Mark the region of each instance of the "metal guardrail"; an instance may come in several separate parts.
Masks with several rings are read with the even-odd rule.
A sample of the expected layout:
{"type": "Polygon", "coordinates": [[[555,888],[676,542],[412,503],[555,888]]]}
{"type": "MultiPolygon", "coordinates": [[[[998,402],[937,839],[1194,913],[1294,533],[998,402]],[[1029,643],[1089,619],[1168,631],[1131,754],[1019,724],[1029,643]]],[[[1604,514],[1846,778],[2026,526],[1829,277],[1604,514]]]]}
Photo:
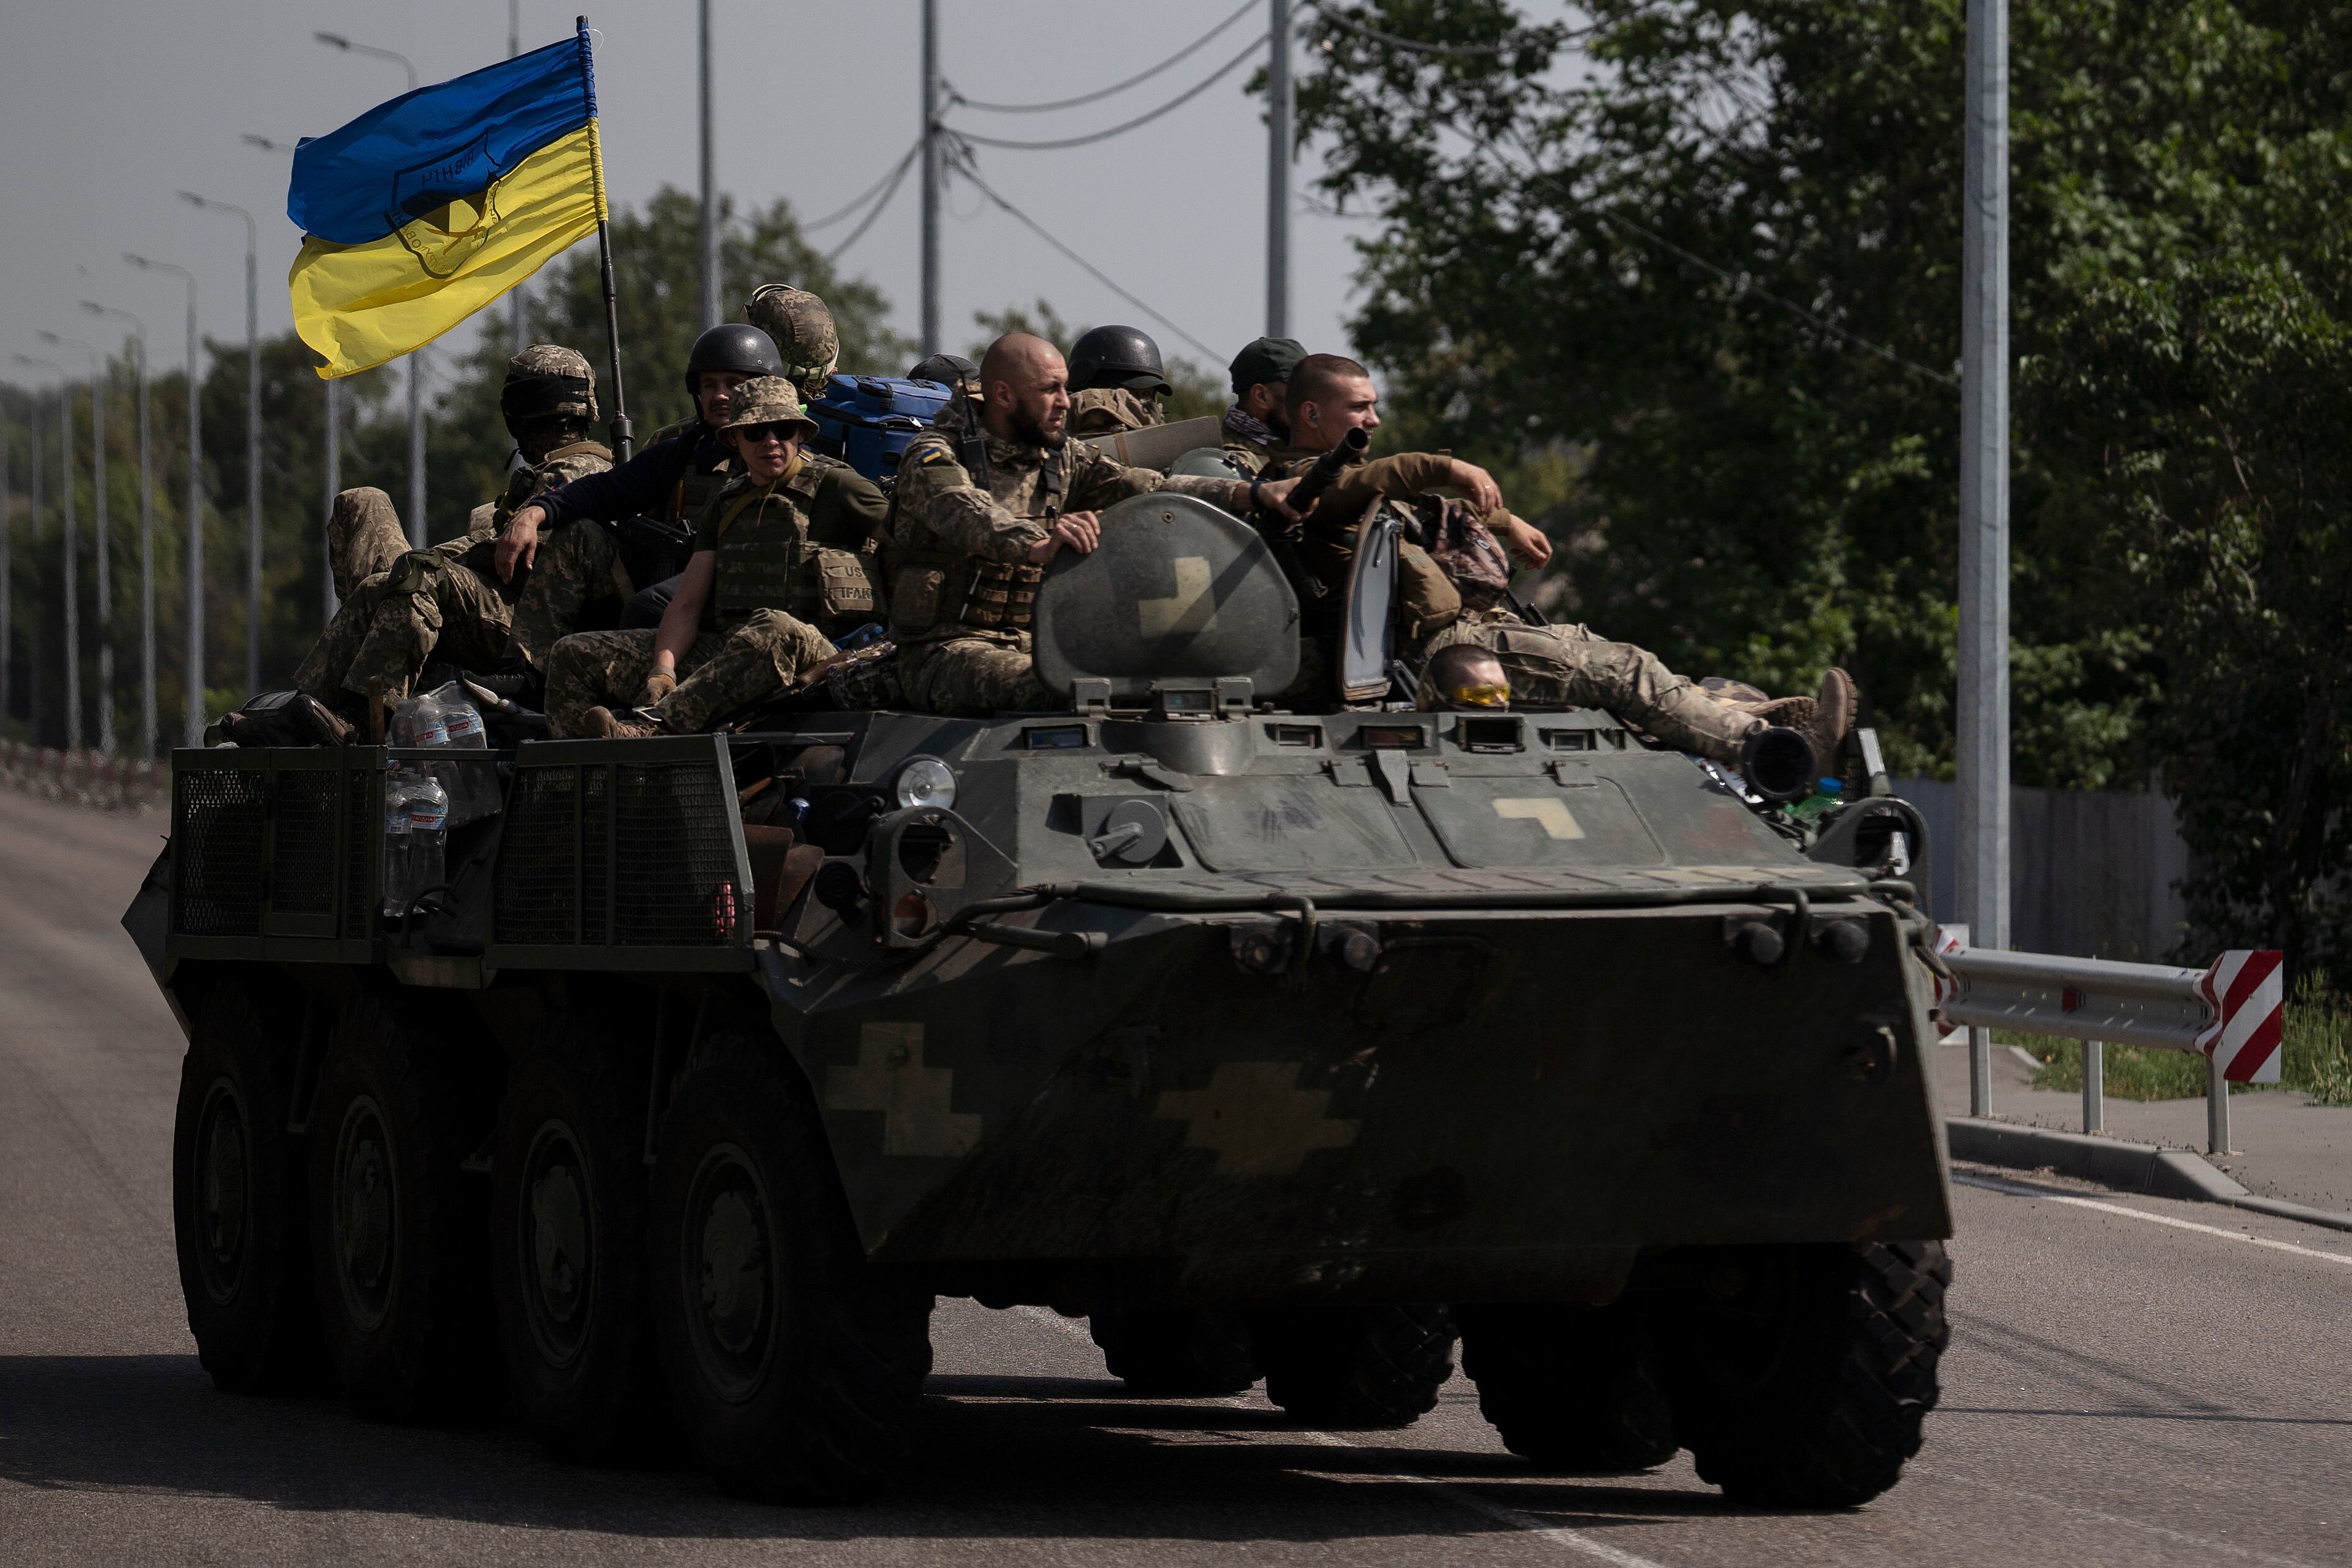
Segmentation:
{"type": "MultiPolygon", "coordinates": [[[[2231,1153],[2227,1088],[2231,1082],[2276,1083],[2280,1076],[2284,995],[2282,955],[2274,950],[2236,950],[2223,954],[2204,970],[1968,947],[1949,932],[1938,942],[1938,956],[1949,976],[1937,976],[1937,1008],[1947,1019],[1970,1028],[1973,1085],[1985,1085],[1988,1076],[1972,1059],[1990,1051],[1990,1031],[1995,1028],[2084,1040],[2084,1129],[2092,1133],[2103,1129],[2104,1045],[2111,1042],[2180,1051],[2206,1057],[2209,1145],[2213,1154],[2231,1153]]],[[[1974,1113],[1988,1114],[1990,1106],[1977,1103],[1974,1113]]]]}
{"type": "Polygon", "coordinates": [[[113,810],[135,810],[165,805],[167,771],[162,763],[93,751],[59,751],[12,740],[0,740],[0,784],[60,801],[113,810]]]}

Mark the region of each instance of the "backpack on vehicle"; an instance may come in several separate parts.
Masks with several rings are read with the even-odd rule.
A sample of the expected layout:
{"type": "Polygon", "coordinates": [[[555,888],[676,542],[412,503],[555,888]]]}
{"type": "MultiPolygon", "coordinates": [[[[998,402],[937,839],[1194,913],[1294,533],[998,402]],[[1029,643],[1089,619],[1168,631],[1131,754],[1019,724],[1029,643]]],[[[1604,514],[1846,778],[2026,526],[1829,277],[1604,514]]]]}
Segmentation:
{"type": "Polygon", "coordinates": [[[886,486],[895,479],[900,456],[915,437],[930,425],[952,395],[950,389],[940,383],[905,379],[835,374],[828,379],[824,395],[808,404],[808,414],[819,427],[813,449],[842,459],[866,478],[886,486]]]}

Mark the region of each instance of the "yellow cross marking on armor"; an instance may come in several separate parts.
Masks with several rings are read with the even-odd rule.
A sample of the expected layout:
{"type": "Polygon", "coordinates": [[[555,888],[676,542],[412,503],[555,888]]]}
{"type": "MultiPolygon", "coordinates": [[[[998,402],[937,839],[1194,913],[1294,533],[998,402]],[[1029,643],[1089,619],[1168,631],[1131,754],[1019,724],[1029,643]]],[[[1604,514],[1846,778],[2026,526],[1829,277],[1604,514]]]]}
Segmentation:
{"type": "Polygon", "coordinates": [[[1155,1117],[1187,1121],[1186,1147],[1214,1150],[1217,1173],[1240,1176],[1286,1176],[1297,1173],[1307,1155],[1318,1149],[1345,1147],[1354,1143],[1362,1124],[1357,1119],[1328,1117],[1329,1091],[1297,1088],[1306,1065],[1296,1062],[1227,1062],[1218,1065],[1206,1090],[1164,1092],[1159,1096],[1155,1117]]]}
{"type": "Polygon", "coordinates": [[[950,1110],[953,1070],[923,1065],[924,1024],[918,1022],[871,1022],[862,1025],[858,1061],[854,1067],[834,1066],[828,1070],[826,1102],[827,1109],[884,1112],[883,1152],[888,1155],[957,1157],[969,1152],[980,1136],[982,1117],[950,1110]]]}
{"type": "Polygon", "coordinates": [[[1140,632],[1144,637],[1156,638],[1181,632],[1197,634],[1207,630],[1215,618],[1215,606],[1208,596],[1213,579],[1210,562],[1204,558],[1186,557],[1172,560],[1177,590],[1171,598],[1138,600],[1140,632]]]}
{"type": "Polygon", "coordinates": [[[1523,820],[1534,821],[1553,840],[1577,840],[1585,837],[1584,831],[1563,802],[1550,798],[1507,798],[1495,800],[1490,803],[1497,817],[1506,820],[1523,820]]]}

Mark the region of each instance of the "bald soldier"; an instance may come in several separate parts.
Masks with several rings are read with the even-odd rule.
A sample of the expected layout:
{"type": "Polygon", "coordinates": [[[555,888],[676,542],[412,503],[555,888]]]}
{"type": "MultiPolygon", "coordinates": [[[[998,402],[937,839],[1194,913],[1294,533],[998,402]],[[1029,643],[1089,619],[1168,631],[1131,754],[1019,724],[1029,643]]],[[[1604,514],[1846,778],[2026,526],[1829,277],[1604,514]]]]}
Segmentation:
{"type": "Polygon", "coordinates": [[[1288,517],[1285,498],[1293,483],[1165,476],[1118,464],[1085,443],[1070,441],[1067,367],[1054,345],[1028,333],[1010,333],[992,344],[981,366],[978,413],[924,432],[906,449],[891,503],[891,637],[899,649],[900,678],[911,705],[958,716],[1064,706],[1068,695],[1048,693],[1034,675],[1030,654],[1030,611],[1045,567],[1062,549],[1091,553],[1100,538],[1097,509],[1132,496],[1163,490],[1195,497],[1239,514],[1255,506],[1288,517]]]}

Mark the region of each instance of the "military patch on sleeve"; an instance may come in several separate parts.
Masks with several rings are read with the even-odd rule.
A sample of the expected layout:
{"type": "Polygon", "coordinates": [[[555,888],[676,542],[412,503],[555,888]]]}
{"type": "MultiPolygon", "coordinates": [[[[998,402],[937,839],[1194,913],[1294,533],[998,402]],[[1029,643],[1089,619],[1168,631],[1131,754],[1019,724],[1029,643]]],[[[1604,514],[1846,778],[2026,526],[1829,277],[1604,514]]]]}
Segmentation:
{"type": "Polygon", "coordinates": [[[919,465],[926,466],[940,463],[952,463],[956,460],[950,452],[937,446],[929,446],[920,450],[916,457],[919,465]]]}

